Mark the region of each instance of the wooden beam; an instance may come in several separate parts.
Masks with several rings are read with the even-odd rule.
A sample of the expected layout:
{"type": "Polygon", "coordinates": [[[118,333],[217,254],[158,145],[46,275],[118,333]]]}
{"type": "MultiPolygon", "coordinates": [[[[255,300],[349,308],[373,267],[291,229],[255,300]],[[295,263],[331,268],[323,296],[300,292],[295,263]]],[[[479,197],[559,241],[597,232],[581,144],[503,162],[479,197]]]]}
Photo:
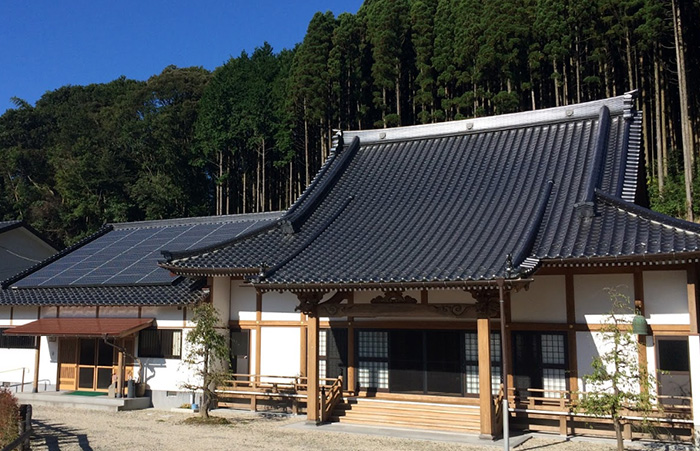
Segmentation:
{"type": "MultiPolygon", "coordinates": [[[[475,304],[354,304],[338,304],[330,305],[325,303],[318,305],[318,315],[322,317],[329,317],[380,318],[384,317],[399,318],[449,318],[472,319],[477,317],[477,308],[475,304]]],[[[491,312],[490,318],[499,318],[498,312],[491,312]]]]}

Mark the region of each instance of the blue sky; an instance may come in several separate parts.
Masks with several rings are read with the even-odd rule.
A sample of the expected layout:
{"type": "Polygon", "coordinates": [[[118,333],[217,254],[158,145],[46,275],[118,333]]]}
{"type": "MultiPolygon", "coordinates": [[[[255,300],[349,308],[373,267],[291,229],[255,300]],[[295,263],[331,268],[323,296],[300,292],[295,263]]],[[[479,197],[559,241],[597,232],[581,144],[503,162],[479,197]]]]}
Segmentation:
{"type": "Polygon", "coordinates": [[[243,50],[251,52],[267,40],[276,51],[292,47],[302,40],[309,22],[315,12],[331,10],[336,16],[343,12],[357,13],[363,0],[228,0],[148,0],[92,1],[64,0],[0,0],[0,115],[13,106],[9,98],[16,96],[33,104],[46,92],[68,84],[77,85],[108,82],[122,76],[143,81],[171,64],[181,67],[200,66],[212,70],[243,50]]]}

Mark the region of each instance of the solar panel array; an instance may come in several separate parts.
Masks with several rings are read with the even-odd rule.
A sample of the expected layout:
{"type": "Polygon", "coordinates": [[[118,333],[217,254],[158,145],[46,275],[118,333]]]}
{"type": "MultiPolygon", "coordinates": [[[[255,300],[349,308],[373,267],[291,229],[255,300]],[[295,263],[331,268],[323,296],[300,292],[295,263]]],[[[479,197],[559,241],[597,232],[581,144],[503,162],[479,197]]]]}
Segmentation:
{"type": "Polygon", "coordinates": [[[269,224],[274,219],[267,215],[254,215],[255,219],[250,220],[232,219],[214,219],[210,222],[186,223],[171,221],[160,221],[115,225],[115,229],[75,250],[13,284],[17,288],[38,287],[115,285],[142,285],[171,283],[173,278],[168,271],[158,267],[157,261],[162,259],[161,250],[177,251],[200,248],[231,239],[269,224]]]}

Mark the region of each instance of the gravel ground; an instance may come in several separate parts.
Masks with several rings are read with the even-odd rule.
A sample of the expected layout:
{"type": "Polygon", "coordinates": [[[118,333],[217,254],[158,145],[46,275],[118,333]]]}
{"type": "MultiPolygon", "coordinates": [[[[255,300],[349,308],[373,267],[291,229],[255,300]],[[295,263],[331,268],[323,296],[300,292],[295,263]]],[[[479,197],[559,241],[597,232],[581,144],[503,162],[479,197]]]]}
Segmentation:
{"type": "MultiPolygon", "coordinates": [[[[35,431],[32,441],[32,450],[130,450],[240,450],[370,450],[374,451],[389,450],[474,450],[496,451],[502,446],[453,443],[441,441],[416,440],[393,437],[329,431],[326,427],[315,428],[300,427],[304,422],[304,417],[281,417],[232,411],[218,412],[214,415],[225,416],[233,423],[225,426],[189,425],[182,422],[192,414],[151,409],[116,413],[77,409],[35,406],[33,412],[35,431]]],[[[613,442],[589,441],[569,441],[538,437],[529,439],[515,449],[521,451],[533,450],[554,451],[582,450],[587,451],[603,451],[615,449],[613,442]]],[[[682,447],[653,444],[646,449],[655,450],[678,450],[682,447]]]]}

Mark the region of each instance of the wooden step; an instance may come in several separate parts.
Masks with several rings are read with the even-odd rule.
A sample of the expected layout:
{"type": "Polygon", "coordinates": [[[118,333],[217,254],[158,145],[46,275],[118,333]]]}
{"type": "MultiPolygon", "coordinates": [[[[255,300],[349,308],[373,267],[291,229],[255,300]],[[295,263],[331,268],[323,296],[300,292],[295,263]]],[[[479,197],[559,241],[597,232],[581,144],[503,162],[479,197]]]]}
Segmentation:
{"type": "MultiPolygon", "coordinates": [[[[380,426],[402,428],[416,429],[431,430],[449,432],[461,432],[465,433],[478,434],[480,431],[478,424],[474,426],[468,425],[461,426],[440,424],[424,424],[419,422],[413,421],[376,420],[369,421],[365,420],[349,418],[350,419],[341,419],[337,420],[342,424],[353,424],[369,426],[380,426]]],[[[331,421],[335,421],[332,416],[331,421]]]]}
{"type": "Polygon", "coordinates": [[[471,406],[431,403],[423,403],[359,399],[350,398],[344,403],[338,405],[334,410],[331,421],[338,421],[342,423],[417,428],[432,430],[478,433],[480,426],[480,410],[471,406]]]}

